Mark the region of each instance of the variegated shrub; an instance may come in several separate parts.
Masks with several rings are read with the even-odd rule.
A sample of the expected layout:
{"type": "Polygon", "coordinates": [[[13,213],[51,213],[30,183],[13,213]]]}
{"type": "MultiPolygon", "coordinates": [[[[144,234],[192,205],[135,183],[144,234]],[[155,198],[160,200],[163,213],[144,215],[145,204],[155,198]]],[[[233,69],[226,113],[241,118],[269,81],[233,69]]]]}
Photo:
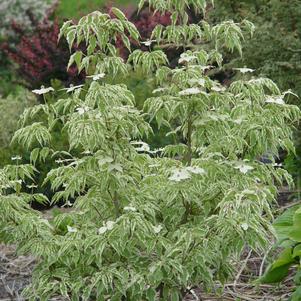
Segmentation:
{"type": "MultiPolygon", "coordinates": [[[[85,42],[88,51],[72,53],[69,66],[74,63],[88,74],[86,85],[68,88],[69,97],[53,102],[48,95],[56,92],[51,88],[44,88],[34,92],[44,94],[45,103],[29,109],[22,116],[20,128],[15,134],[12,140],[31,150],[31,162],[6,166],[0,173],[0,222],[2,238],[7,242],[17,244],[19,252],[34,254],[38,259],[32,283],[24,293],[32,300],[47,300],[57,294],[72,300],[180,300],[192,286],[201,284],[209,288],[216,281],[224,281],[232,272],[231,259],[246,247],[262,250],[269,244],[272,233],[270,223],[272,219],[271,207],[276,197],[278,184],[291,181],[286,171],[273,165],[280,148],[293,152],[292,135],[293,123],[299,119],[299,108],[285,103],[286,93],[282,94],[274,83],[266,78],[253,78],[249,68],[236,69],[243,77],[225,87],[211,76],[215,68],[223,68],[223,51],[243,52],[241,44],[245,36],[253,32],[254,26],[246,20],[239,24],[229,21],[212,26],[203,21],[198,24],[188,24],[187,10],[192,9],[201,15],[206,12],[205,0],[149,0],[147,4],[157,11],[171,13],[171,25],[166,27],[158,25],[154,30],[150,41],[142,41],[149,47],[149,51],[134,50],[126,62],[119,57],[115,45],[117,39],[130,49],[130,39],[139,41],[139,33],[119,9],[112,9],[113,17],[100,12],[94,12],[84,17],[75,25],[70,20],[61,27],[61,38],[65,36],[70,46],[85,42]],[[36,173],[35,162],[52,157],[56,159],[57,167],[48,172],[45,182],[50,182],[55,194],[51,202],[63,201],[71,210],[57,215],[49,221],[30,208],[31,200],[48,201],[43,195],[24,190],[36,173]],[[151,98],[145,100],[144,113],[136,109],[133,95],[120,78],[129,76],[133,72],[148,77],[156,87],[151,98]],[[143,141],[153,133],[150,121],[169,128],[174,143],[155,150],[143,141]],[[52,149],[53,131],[59,128],[68,136],[69,150],[52,149]],[[169,44],[183,49],[177,68],[171,68],[164,52],[169,44]],[[258,158],[267,153],[273,163],[264,165],[258,158]]],[[[147,1],[141,0],[140,7],[147,1]]]]}

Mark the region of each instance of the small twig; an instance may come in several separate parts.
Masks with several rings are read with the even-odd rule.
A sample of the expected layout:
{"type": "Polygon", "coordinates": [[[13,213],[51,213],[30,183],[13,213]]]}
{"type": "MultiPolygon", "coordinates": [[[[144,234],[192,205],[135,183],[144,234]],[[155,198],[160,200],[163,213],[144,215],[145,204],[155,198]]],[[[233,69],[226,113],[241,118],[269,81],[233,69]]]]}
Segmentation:
{"type": "Polygon", "coordinates": [[[270,246],[267,251],[264,255],[264,256],[261,263],[259,271],[259,277],[261,277],[263,273],[263,270],[266,259],[271,250],[273,246],[270,246]]]}
{"type": "MultiPolygon", "coordinates": [[[[245,287],[253,288],[254,286],[253,284],[245,283],[239,283],[233,284],[235,283],[230,283],[228,284],[224,284],[224,287],[234,287],[232,286],[236,285],[236,287],[242,287],[247,288],[245,287]]],[[[271,289],[269,288],[273,288],[276,286],[271,285],[259,284],[258,287],[262,288],[266,288],[271,289]]]]}
{"type": "Polygon", "coordinates": [[[204,295],[200,295],[202,301],[203,300],[218,300],[225,301],[223,300],[233,301],[233,298],[229,298],[225,296],[218,297],[214,296],[204,295]]]}
{"type": "Polygon", "coordinates": [[[193,294],[193,296],[195,299],[195,301],[200,301],[199,297],[197,295],[193,289],[189,288],[187,288],[187,289],[192,296],[193,294]]]}
{"type": "Polygon", "coordinates": [[[235,278],[233,288],[235,292],[236,290],[236,285],[241,275],[245,268],[252,253],[252,250],[250,250],[241,267],[238,273],[235,278]]]}
{"type": "Polygon", "coordinates": [[[252,297],[243,295],[242,294],[231,291],[228,292],[233,296],[237,298],[240,298],[241,300],[250,301],[259,301],[259,300],[258,296],[252,296],[252,297]],[[253,297],[255,297],[257,299],[253,299],[253,297]]]}
{"type": "Polygon", "coordinates": [[[12,300],[14,300],[15,296],[12,290],[7,284],[5,281],[5,277],[1,276],[3,277],[0,278],[2,283],[3,283],[3,286],[7,293],[8,293],[12,300]]]}
{"type": "Polygon", "coordinates": [[[298,200],[298,201],[291,203],[288,204],[277,209],[277,211],[282,211],[286,209],[290,208],[296,205],[300,205],[301,204],[301,200],[298,200]]]}

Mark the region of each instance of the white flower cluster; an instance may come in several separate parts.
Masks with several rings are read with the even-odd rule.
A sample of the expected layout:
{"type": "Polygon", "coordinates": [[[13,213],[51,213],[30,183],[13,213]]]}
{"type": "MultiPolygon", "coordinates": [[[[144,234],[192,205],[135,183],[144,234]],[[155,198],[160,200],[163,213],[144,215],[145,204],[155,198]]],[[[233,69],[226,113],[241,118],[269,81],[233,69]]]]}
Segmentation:
{"type": "Polygon", "coordinates": [[[280,105],[284,105],[285,103],[282,97],[270,97],[266,99],[265,102],[267,103],[271,103],[280,105]]]}
{"type": "Polygon", "coordinates": [[[79,115],[83,115],[84,113],[88,112],[90,108],[87,106],[81,106],[83,107],[79,107],[75,110],[77,111],[79,115]]]}
{"type": "Polygon", "coordinates": [[[105,73],[98,73],[100,74],[96,74],[89,76],[86,77],[88,78],[92,78],[93,81],[96,81],[105,77],[105,73]]]}
{"type": "Polygon", "coordinates": [[[32,90],[32,92],[38,95],[41,95],[46,94],[52,91],[53,91],[55,90],[51,87],[49,87],[45,88],[44,86],[40,86],[42,87],[39,89],[32,90]]]}
{"type": "Polygon", "coordinates": [[[139,42],[142,44],[146,46],[151,46],[152,43],[156,42],[156,40],[145,40],[147,41],[139,42]]]}
{"type": "Polygon", "coordinates": [[[196,87],[191,87],[193,88],[190,88],[183,90],[179,92],[179,95],[184,96],[194,95],[202,93],[202,90],[200,88],[196,87]]]}
{"type": "Polygon", "coordinates": [[[161,225],[157,225],[159,226],[153,226],[153,229],[155,233],[156,234],[160,233],[163,228],[161,225]]]}
{"type": "Polygon", "coordinates": [[[131,206],[126,206],[123,208],[125,211],[129,211],[136,212],[137,210],[135,207],[131,206]]]}
{"type": "Polygon", "coordinates": [[[77,85],[75,86],[71,84],[69,87],[70,88],[65,88],[61,90],[66,90],[67,93],[73,92],[73,91],[83,87],[85,85],[80,84],[82,85],[77,85]]]}
{"type": "Polygon", "coordinates": [[[245,68],[233,68],[233,70],[238,71],[244,74],[245,73],[251,73],[255,71],[254,69],[243,67],[245,68]]]}
{"type": "Polygon", "coordinates": [[[233,168],[240,170],[239,171],[244,174],[245,174],[254,169],[252,166],[242,163],[240,164],[239,164],[233,168]]]}
{"type": "Polygon", "coordinates": [[[206,173],[206,171],[202,168],[195,166],[189,166],[179,169],[173,169],[173,170],[170,177],[168,179],[172,181],[178,182],[191,178],[191,174],[195,174],[202,175],[206,173]]]}
{"type": "Polygon", "coordinates": [[[197,59],[197,57],[193,55],[190,55],[186,53],[182,53],[180,56],[178,63],[181,64],[193,61],[193,60],[197,59]]]}
{"type": "Polygon", "coordinates": [[[227,89],[225,87],[218,85],[214,85],[216,86],[211,87],[211,90],[215,92],[223,92],[227,89]]]}
{"type": "Polygon", "coordinates": [[[76,233],[78,230],[75,228],[68,225],[67,226],[67,231],[70,233],[76,233]]]}
{"type": "Polygon", "coordinates": [[[21,160],[23,158],[21,156],[17,155],[12,157],[11,158],[12,161],[18,160],[21,160]]]}
{"type": "Polygon", "coordinates": [[[206,82],[204,78],[201,78],[197,79],[193,79],[189,80],[189,83],[193,85],[193,84],[197,84],[201,86],[201,87],[205,87],[206,82]]]}
{"type": "Polygon", "coordinates": [[[98,230],[98,234],[103,234],[108,231],[112,230],[116,222],[112,221],[107,221],[104,225],[104,226],[99,228],[98,230]]]}
{"type": "Polygon", "coordinates": [[[155,154],[159,152],[163,151],[163,148],[155,149],[156,150],[151,150],[149,145],[146,143],[142,141],[132,141],[131,144],[135,146],[135,150],[138,152],[146,152],[151,154],[155,154]]]}

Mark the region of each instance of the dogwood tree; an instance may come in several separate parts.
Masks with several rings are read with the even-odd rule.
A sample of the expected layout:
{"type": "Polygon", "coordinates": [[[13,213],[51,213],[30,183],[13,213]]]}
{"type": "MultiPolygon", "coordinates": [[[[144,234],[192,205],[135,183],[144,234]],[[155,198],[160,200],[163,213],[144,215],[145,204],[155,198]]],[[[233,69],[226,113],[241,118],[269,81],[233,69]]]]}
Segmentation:
{"type": "Polygon", "coordinates": [[[245,20],[240,24],[229,21],[212,26],[204,21],[197,24],[189,24],[187,10],[191,9],[200,14],[206,14],[205,0],[141,0],[140,8],[146,3],[156,11],[171,13],[171,26],[156,25],[150,41],[140,41],[139,33],[120,10],[113,8],[111,16],[105,13],[94,12],[84,17],[76,24],[69,20],[61,27],[61,38],[65,36],[70,46],[84,42],[87,46],[86,52],[77,51],[71,55],[69,65],[76,64],[79,70],[85,69],[88,77],[86,85],[68,87],[69,97],[52,102],[48,95],[56,92],[46,88],[34,92],[45,95],[45,103],[29,109],[22,115],[20,128],[12,140],[31,150],[30,164],[19,161],[0,170],[0,215],[1,237],[7,242],[17,244],[20,253],[30,253],[37,257],[38,263],[34,271],[32,284],[24,291],[29,300],[46,300],[58,294],[72,300],[179,300],[196,284],[210,288],[214,281],[224,281],[232,272],[231,259],[242,251],[246,245],[253,249],[262,250],[269,244],[272,232],[270,224],[272,219],[271,206],[276,197],[278,184],[291,181],[286,171],[273,165],[279,148],[294,151],[291,138],[293,123],[299,119],[298,107],[286,104],[284,95],[272,81],[266,78],[253,78],[251,69],[245,68],[234,70],[243,74],[242,79],[225,86],[210,76],[211,69],[223,67],[223,51],[243,52],[241,44],[245,36],[253,32],[254,26],[245,20]],[[48,220],[29,206],[32,200],[48,202],[44,194],[36,194],[34,184],[26,189],[36,172],[35,163],[52,157],[56,159],[57,167],[49,171],[44,183],[50,183],[55,194],[50,203],[63,202],[71,209],[48,220]],[[132,92],[122,83],[116,84],[114,78],[127,77],[132,71],[151,79],[156,87],[151,98],[146,100],[144,112],[137,110],[132,92]],[[146,137],[153,134],[150,121],[169,128],[175,143],[155,150],[145,142],[146,137]],[[149,45],[149,51],[134,50],[126,61],[119,57],[115,45],[117,39],[130,49],[130,39],[149,45]],[[68,137],[69,150],[58,150],[52,148],[53,132],[59,126],[68,137]],[[183,50],[176,68],[171,68],[164,52],[171,45],[183,50]],[[263,164],[258,159],[266,153],[270,154],[271,164],[263,164]]]}

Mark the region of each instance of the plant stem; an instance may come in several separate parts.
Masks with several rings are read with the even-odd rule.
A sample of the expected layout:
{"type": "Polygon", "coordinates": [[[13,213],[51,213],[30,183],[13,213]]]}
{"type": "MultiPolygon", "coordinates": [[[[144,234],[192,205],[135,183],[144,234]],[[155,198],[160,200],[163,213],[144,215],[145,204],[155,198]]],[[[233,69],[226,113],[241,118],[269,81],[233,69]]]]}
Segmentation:
{"type": "Polygon", "coordinates": [[[117,192],[115,190],[114,194],[113,199],[112,198],[115,209],[115,213],[117,219],[120,215],[120,206],[119,204],[117,192]]]}
{"type": "Polygon", "coordinates": [[[191,204],[188,204],[190,203],[186,201],[184,196],[182,192],[181,193],[183,205],[185,207],[185,211],[183,215],[181,220],[180,225],[187,223],[189,214],[191,214],[191,209],[192,211],[191,204]]]}
{"type": "Polygon", "coordinates": [[[94,205],[92,205],[95,210],[101,219],[103,218],[102,215],[98,209],[96,205],[92,204],[94,205]]]}
{"type": "Polygon", "coordinates": [[[188,147],[185,160],[187,164],[187,165],[191,165],[192,155],[192,116],[191,112],[187,113],[189,114],[187,120],[187,147],[188,147]]]}

